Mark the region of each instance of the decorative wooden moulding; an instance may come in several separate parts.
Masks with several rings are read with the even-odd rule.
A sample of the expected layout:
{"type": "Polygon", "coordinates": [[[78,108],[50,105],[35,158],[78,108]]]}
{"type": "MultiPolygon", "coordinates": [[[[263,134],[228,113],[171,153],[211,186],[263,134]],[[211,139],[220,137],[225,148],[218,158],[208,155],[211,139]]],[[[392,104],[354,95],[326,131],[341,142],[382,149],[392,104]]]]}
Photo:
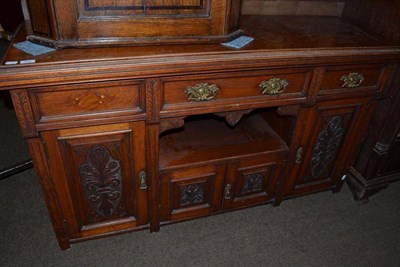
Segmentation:
{"type": "Polygon", "coordinates": [[[242,33],[238,28],[238,24],[241,0],[26,0],[32,28],[28,39],[34,42],[57,48],[90,46],[129,45],[146,45],[172,43],[192,43],[223,42],[237,37],[242,33]]]}

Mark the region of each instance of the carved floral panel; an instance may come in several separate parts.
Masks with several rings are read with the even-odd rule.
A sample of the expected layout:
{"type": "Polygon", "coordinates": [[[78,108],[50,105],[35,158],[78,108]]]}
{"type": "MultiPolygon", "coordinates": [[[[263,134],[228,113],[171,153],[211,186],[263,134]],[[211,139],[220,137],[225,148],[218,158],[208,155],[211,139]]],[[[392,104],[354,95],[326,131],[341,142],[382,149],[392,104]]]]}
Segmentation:
{"type": "Polygon", "coordinates": [[[97,145],[90,148],[87,153],[86,160],[81,164],[79,168],[84,194],[91,207],[94,209],[97,214],[103,217],[110,217],[117,211],[120,205],[122,188],[121,185],[122,181],[121,166],[120,161],[113,158],[108,149],[105,146],[97,145]]]}
{"type": "Polygon", "coordinates": [[[193,184],[185,186],[184,186],[180,188],[180,206],[182,207],[194,205],[198,204],[203,203],[204,195],[204,191],[203,187],[199,184],[193,184]]]}
{"type": "Polygon", "coordinates": [[[252,173],[254,174],[249,174],[244,176],[243,179],[244,180],[242,190],[241,189],[241,194],[247,194],[255,192],[259,192],[263,190],[263,186],[264,176],[260,173],[252,173]]]}
{"type": "Polygon", "coordinates": [[[312,153],[310,167],[310,175],[306,177],[309,179],[315,179],[322,176],[326,175],[329,171],[329,167],[333,161],[338,151],[343,139],[345,131],[344,124],[344,119],[339,116],[334,116],[327,122],[325,126],[320,133],[319,133],[312,153]]]}

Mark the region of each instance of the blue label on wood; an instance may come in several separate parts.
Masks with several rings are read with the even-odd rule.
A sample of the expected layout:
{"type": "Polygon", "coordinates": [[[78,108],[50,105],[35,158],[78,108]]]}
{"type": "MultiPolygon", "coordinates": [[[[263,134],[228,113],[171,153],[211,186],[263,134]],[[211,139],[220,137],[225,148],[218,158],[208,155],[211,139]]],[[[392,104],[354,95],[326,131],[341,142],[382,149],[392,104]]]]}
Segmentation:
{"type": "Polygon", "coordinates": [[[13,46],[20,50],[24,51],[24,52],[34,56],[36,56],[54,51],[55,51],[55,49],[33,43],[28,41],[23,41],[25,42],[15,43],[13,46]]]}
{"type": "Polygon", "coordinates": [[[245,46],[254,40],[254,38],[246,36],[241,36],[231,41],[226,43],[222,43],[222,45],[233,48],[239,49],[245,46]]]}

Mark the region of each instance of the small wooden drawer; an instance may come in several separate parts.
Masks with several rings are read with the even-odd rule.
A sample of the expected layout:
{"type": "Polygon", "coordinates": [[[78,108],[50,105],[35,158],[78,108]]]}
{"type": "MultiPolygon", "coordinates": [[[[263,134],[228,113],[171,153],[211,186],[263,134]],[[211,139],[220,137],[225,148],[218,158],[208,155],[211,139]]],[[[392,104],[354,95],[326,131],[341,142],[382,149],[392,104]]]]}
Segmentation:
{"type": "Polygon", "coordinates": [[[386,67],[385,65],[353,65],[351,66],[340,66],[330,67],[326,69],[322,83],[320,88],[319,95],[352,92],[350,93],[364,92],[362,93],[369,92],[373,93],[381,89],[381,86],[385,79],[384,79],[386,67]]]}
{"type": "Polygon", "coordinates": [[[78,121],[94,119],[127,116],[144,113],[145,98],[144,87],[141,82],[118,82],[96,83],[57,87],[53,87],[37,89],[31,91],[30,96],[36,118],[38,123],[48,123],[56,121],[78,121]]]}
{"type": "Polygon", "coordinates": [[[163,101],[160,114],[178,111],[186,112],[190,109],[212,109],[225,108],[231,105],[237,107],[241,105],[245,107],[249,104],[273,105],[274,101],[286,100],[292,98],[298,101],[304,100],[306,95],[310,77],[310,69],[291,69],[285,70],[251,71],[220,74],[187,76],[168,79],[163,79],[163,101]]]}

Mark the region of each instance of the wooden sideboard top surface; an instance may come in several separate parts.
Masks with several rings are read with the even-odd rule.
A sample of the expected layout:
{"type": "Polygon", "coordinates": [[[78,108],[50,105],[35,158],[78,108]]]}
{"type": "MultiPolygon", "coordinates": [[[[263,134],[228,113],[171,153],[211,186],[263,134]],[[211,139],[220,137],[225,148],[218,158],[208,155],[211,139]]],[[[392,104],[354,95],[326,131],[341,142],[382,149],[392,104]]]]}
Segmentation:
{"type": "MultiPolygon", "coordinates": [[[[33,86],[71,83],[90,79],[92,81],[141,77],[147,77],[189,73],[204,71],[217,71],[250,67],[278,66],[282,64],[309,64],[339,62],[347,62],[356,56],[358,61],[397,61],[400,57],[400,47],[393,43],[378,36],[370,34],[354,26],[344,19],[333,17],[303,16],[241,16],[241,27],[247,36],[251,36],[255,38],[253,42],[241,49],[232,49],[219,44],[169,45],[114,47],[79,49],[69,49],[59,50],[35,57],[25,53],[11,46],[8,51],[0,67],[0,89],[28,88],[33,86]],[[4,65],[8,61],[18,61],[35,59],[36,63],[32,64],[4,65]]],[[[25,40],[26,34],[23,26],[13,41],[20,42],[25,40]]]]}

